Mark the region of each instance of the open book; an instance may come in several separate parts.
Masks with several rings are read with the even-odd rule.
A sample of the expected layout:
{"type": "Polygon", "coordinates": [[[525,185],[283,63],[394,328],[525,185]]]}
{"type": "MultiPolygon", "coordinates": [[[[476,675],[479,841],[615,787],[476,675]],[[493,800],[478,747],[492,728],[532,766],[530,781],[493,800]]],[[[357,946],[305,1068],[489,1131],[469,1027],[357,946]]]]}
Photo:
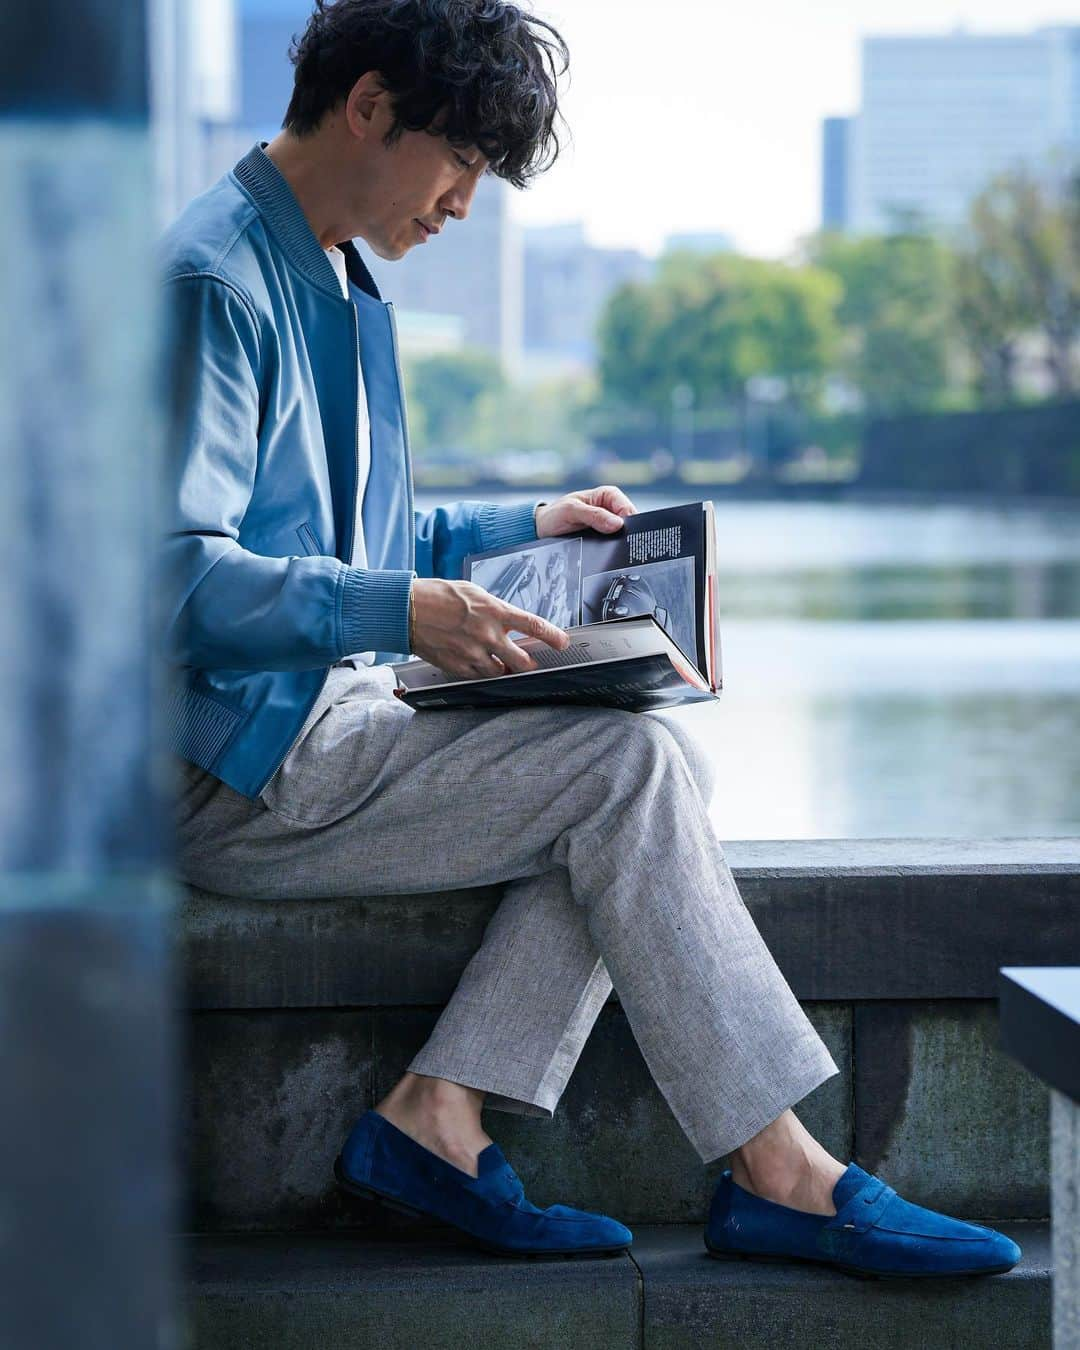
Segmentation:
{"type": "Polygon", "coordinates": [[[462,575],[491,593],[568,631],[571,646],[559,653],[538,640],[511,634],[539,665],[534,671],[477,679],[458,679],[419,659],[394,665],[400,698],[415,708],[494,707],[553,702],[614,706],[639,710],[714,698],[722,686],[717,615],[715,518],[711,501],[628,516],[622,531],[610,536],[591,530],[466,557],[462,575]]]}

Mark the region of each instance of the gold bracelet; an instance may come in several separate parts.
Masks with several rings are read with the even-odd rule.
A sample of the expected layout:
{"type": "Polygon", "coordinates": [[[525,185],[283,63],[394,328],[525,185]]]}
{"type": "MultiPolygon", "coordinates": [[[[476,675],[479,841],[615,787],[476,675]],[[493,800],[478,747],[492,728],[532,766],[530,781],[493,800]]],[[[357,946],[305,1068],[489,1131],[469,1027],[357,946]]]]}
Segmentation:
{"type": "Polygon", "coordinates": [[[411,654],[413,651],[415,640],[415,627],[416,619],[415,600],[413,588],[414,587],[410,586],[409,597],[408,632],[408,649],[411,654]]]}

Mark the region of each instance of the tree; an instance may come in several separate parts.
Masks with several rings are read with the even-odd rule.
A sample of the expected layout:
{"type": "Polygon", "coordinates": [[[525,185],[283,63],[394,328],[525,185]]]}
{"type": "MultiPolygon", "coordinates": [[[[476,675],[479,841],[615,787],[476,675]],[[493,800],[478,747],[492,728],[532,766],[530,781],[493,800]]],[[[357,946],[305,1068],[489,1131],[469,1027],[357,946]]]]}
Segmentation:
{"type": "Polygon", "coordinates": [[[505,381],[499,361],[484,351],[466,350],[416,359],[407,367],[406,376],[411,412],[411,440],[417,449],[441,449],[460,444],[467,440],[479,400],[504,389],[505,381]]]}
{"type": "Polygon", "coordinates": [[[467,443],[480,454],[490,454],[508,450],[548,452],[567,457],[584,450],[587,440],[584,428],[585,411],[596,395],[591,382],[580,377],[565,377],[530,387],[507,385],[483,395],[478,399],[467,443]]]}
{"type": "Polygon", "coordinates": [[[840,289],[832,278],[817,270],[723,255],[707,257],[680,252],[663,259],[653,280],[620,288],[601,315],[598,332],[603,399],[665,419],[670,415],[673,393],[680,385],[691,388],[698,409],[721,408],[744,402],[748,380],[765,374],[783,380],[792,399],[811,403],[831,362],[837,334],[833,317],[840,289]]]}
{"type": "Polygon", "coordinates": [[[1076,388],[1073,352],[1080,330],[1080,183],[1075,179],[1056,197],[1032,175],[1018,170],[995,178],[972,204],[957,258],[955,276],[957,323],[977,367],[980,392],[988,402],[1003,402],[1015,397],[1015,369],[1018,345],[1026,335],[1041,332],[1045,341],[1047,363],[1054,392],[1065,397],[1076,388]]]}
{"type": "Polygon", "coordinates": [[[818,267],[837,277],[844,291],[836,313],[842,332],[838,370],[859,394],[868,412],[886,414],[927,409],[937,404],[947,387],[950,320],[948,255],[944,247],[928,235],[910,230],[881,237],[854,238],[831,234],[820,235],[810,243],[810,255],[818,267]]]}
{"type": "Polygon", "coordinates": [[[1053,195],[1033,180],[1018,176],[1014,178],[1012,190],[1020,197],[1016,218],[1019,226],[1017,244],[1039,316],[1039,322],[1046,341],[1046,360],[1053,387],[1058,396],[1066,397],[1076,390],[1073,354],[1080,331],[1080,174],[1072,178],[1059,193],[1053,195]]]}

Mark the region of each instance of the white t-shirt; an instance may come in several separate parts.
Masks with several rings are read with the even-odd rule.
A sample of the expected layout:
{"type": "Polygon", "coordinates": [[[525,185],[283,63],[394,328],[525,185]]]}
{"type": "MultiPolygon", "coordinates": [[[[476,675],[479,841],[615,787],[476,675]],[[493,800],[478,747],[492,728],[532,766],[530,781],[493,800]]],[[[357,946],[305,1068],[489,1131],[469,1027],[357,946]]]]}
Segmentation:
{"type": "MultiPolygon", "coordinates": [[[[359,397],[357,438],[358,456],[357,493],[352,562],[354,566],[363,568],[368,563],[363,529],[362,510],[370,468],[371,449],[369,413],[362,370],[357,351],[359,397]]],[[[337,246],[325,250],[340,283],[344,298],[349,299],[349,287],[344,254],[337,246]]],[[[347,663],[370,665],[374,664],[375,652],[366,652],[347,657],[347,663]]]]}

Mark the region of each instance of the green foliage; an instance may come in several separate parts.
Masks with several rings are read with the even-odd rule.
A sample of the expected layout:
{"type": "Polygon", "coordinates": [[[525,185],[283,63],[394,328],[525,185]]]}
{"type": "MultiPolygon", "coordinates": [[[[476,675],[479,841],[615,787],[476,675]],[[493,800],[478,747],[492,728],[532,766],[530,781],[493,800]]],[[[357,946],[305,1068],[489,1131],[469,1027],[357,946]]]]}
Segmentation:
{"type": "Polygon", "coordinates": [[[603,400],[633,408],[647,407],[660,419],[670,416],[673,394],[680,385],[692,389],[696,408],[716,408],[743,400],[748,381],[757,375],[781,379],[792,397],[812,401],[831,363],[838,336],[834,317],[840,289],[834,279],[817,270],[724,255],[705,257],[679,252],[662,260],[653,281],[623,287],[612,298],[599,323],[600,378],[603,400]]]}
{"type": "Polygon", "coordinates": [[[1053,389],[1064,398],[1077,388],[1072,350],[1080,333],[1080,178],[1074,177],[1064,192],[1054,196],[1036,178],[1019,171],[997,177],[973,202],[966,229],[954,260],[953,283],[957,326],[977,372],[976,383],[984,403],[1001,403],[1015,401],[1018,352],[1021,341],[1034,332],[1042,332],[1053,389]]]}
{"type": "Polygon", "coordinates": [[[497,360],[483,351],[467,350],[414,360],[406,365],[405,374],[411,445],[419,460],[427,453],[455,451],[469,458],[479,458],[508,450],[556,452],[565,456],[585,448],[585,414],[596,398],[592,380],[565,378],[529,387],[508,383],[497,360]]]}
{"type": "Polygon", "coordinates": [[[1066,399],[1080,387],[1076,348],[1080,339],[1080,171],[1054,195],[1031,176],[1016,172],[995,180],[973,203],[968,227],[955,247],[930,233],[923,222],[898,216],[886,236],[856,238],[824,233],[809,242],[806,265],[799,267],[723,255],[676,254],[663,259],[652,282],[623,287],[608,304],[599,325],[601,399],[594,422],[634,431],[671,429],[679,385],[693,392],[695,426],[703,429],[712,409],[738,410],[753,376],[777,376],[788,405],[814,412],[824,377],[831,376],[852,390],[866,414],[879,416],[1017,402],[1025,395],[1017,372],[1022,343],[1042,349],[1053,393],[1066,399]]]}
{"type": "Polygon", "coordinates": [[[811,243],[811,256],[817,266],[836,277],[844,291],[836,314],[843,333],[837,371],[857,391],[868,413],[887,414],[933,407],[941,402],[947,388],[950,323],[948,253],[941,243],[922,233],[902,233],[878,237],[851,238],[827,233],[811,243]]]}
{"type": "Polygon", "coordinates": [[[409,363],[406,373],[406,385],[409,404],[411,442],[417,450],[457,447],[467,441],[478,401],[483,397],[501,393],[506,387],[500,364],[496,358],[483,351],[467,350],[421,358],[409,363]]]}
{"type": "Polygon", "coordinates": [[[570,455],[585,449],[585,414],[595,395],[591,382],[579,379],[559,379],[532,387],[508,386],[481,396],[476,403],[468,442],[480,454],[491,454],[506,450],[548,452],[570,455]]]}

